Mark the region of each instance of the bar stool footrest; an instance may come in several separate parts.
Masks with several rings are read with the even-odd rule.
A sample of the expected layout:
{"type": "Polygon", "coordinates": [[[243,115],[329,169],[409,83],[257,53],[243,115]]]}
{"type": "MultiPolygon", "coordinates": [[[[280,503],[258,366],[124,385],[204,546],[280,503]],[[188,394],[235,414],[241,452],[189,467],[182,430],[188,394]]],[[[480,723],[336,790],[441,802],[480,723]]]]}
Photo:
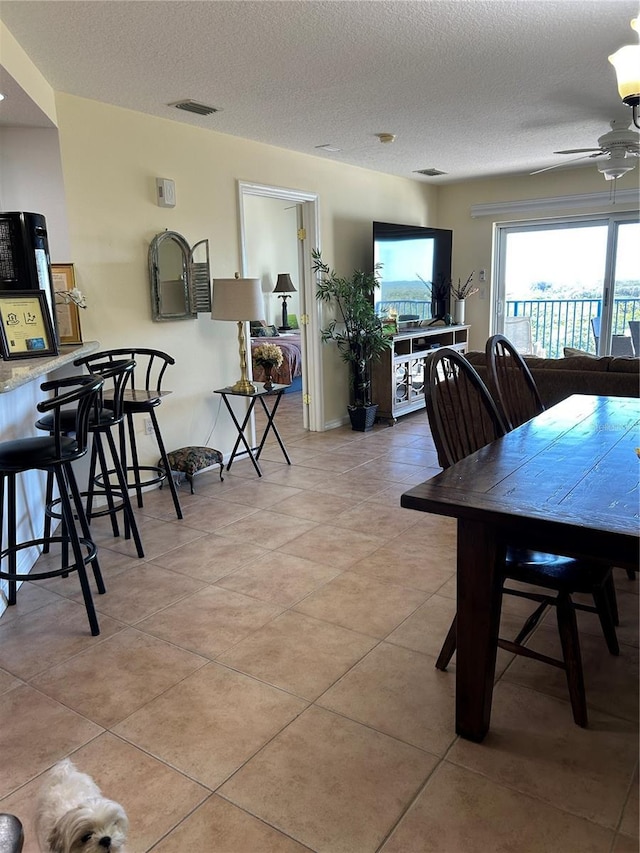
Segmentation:
{"type": "MultiPolygon", "coordinates": [[[[61,567],[47,571],[30,572],[26,574],[14,574],[0,570],[0,579],[15,581],[22,581],[26,580],[33,581],[68,575],[72,572],[77,570],[77,565],[73,565],[61,567]]],[[[69,545],[71,541],[70,537],[60,536],[54,536],[46,538],[39,538],[17,543],[14,549],[7,548],[0,553],[0,559],[4,559],[12,550],[19,551],[32,547],[36,547],[46,544],[65,544],[69,545]]],[[[85,566],[97,557],[97,545],[91,540],[83,537],[78,540],[87,549],[87,553],[83,560],[85,566]]]]}

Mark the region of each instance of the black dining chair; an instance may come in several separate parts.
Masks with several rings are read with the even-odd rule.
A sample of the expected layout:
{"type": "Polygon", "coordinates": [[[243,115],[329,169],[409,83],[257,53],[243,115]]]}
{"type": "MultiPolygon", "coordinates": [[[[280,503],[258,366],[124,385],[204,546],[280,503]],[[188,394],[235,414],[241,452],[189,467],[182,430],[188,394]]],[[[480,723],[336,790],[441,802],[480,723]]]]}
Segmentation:
{"type": "Polygon", "coordinates": [[[487,340],[485,348],[489,389],[505,424],[510,429],[514,429],[544,411],[544,407],[534,379],[524,359],[513,343],[503,335],[497,333],[487,340]]]}
{"type": "MultiPolygon", "coordinates": [[[[614,655],[620,654],[615,628],[618,617],[611,567],[567,557],[507,546],[503,570],[504,582],[512,581],[545,589],[549,593],[504,586],[502,592],[536,602],[537,606],[513,641],[499,637],[498,646],[508,651],[559,667],[565,671],[574,720],[580,726],[587,726],[586,696],[575,610],[584,610],[597,613],[609,651],[614,655]],[[556,660],[527,647],[525,642],[549,607],[555,607],[563,656],[563,660],[556,660]],[[572,595],[576,593],[588,593],[593,597],[594,606],[573,602],[572,595]]],[[[445,469],[505,435],[508,430],[485,384],[470,363],[457,351],[442,347],[428,361],[428,381],[426,387],[426,408],[433,439],[441,466],[445,469]]],[[[456,620],[455,616],[436,662],[436,668],[445,671],[456,649],[456,620]]]]}

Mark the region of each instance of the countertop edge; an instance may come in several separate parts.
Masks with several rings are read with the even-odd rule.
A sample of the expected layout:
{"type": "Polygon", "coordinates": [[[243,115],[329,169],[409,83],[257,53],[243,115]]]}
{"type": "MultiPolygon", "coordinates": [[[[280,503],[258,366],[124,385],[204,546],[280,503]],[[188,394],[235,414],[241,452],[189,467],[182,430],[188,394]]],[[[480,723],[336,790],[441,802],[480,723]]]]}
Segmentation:
{"type": "Polygon", "coordinates": [[[0,394],[10,392],[73,362],[77,358],[90,354],[98,350],[100,346],[99,341],[90,341],[77,345],[61,345],[59,354],[55,356],[28,358],[0,362],[0,394]]]}

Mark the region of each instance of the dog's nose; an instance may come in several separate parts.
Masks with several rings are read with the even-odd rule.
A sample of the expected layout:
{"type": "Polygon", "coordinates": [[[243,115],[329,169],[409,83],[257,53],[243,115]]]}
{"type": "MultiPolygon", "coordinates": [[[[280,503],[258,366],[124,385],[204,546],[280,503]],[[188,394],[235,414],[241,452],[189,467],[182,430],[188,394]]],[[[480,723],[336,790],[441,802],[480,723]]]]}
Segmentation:
{"type": "Polygon", "coordinates": [[[108,850],[110,848],[111,844],[111,837],[107,836],[105,836],[100,839],[98,843],[102,847],[108,850]]]}

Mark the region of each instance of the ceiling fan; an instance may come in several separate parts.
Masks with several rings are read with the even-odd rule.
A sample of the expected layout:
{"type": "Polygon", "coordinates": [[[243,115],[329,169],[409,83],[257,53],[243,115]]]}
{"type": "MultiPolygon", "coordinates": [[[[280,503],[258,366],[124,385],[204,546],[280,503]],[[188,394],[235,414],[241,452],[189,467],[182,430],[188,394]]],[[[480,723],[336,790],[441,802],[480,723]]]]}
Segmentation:
{"type": "MultiPolygon", "coordinates": [[[[606,180],[615,180],[635,168],[637,158],[640,156],[640,134],[629,129],[628,121],[614,121],[610,123],[611,130],[598,138],[598,148],[578,148],[557,151],[553,154],[581,154],[582,156],[566,162],[576,162],[583,159],[589,159],[607,157],[598,164],[598,169],[604,176],[606,180]]],[[[532,172],[532,176],[566,165],[566,163],[560,163],[532,172]]]]}

